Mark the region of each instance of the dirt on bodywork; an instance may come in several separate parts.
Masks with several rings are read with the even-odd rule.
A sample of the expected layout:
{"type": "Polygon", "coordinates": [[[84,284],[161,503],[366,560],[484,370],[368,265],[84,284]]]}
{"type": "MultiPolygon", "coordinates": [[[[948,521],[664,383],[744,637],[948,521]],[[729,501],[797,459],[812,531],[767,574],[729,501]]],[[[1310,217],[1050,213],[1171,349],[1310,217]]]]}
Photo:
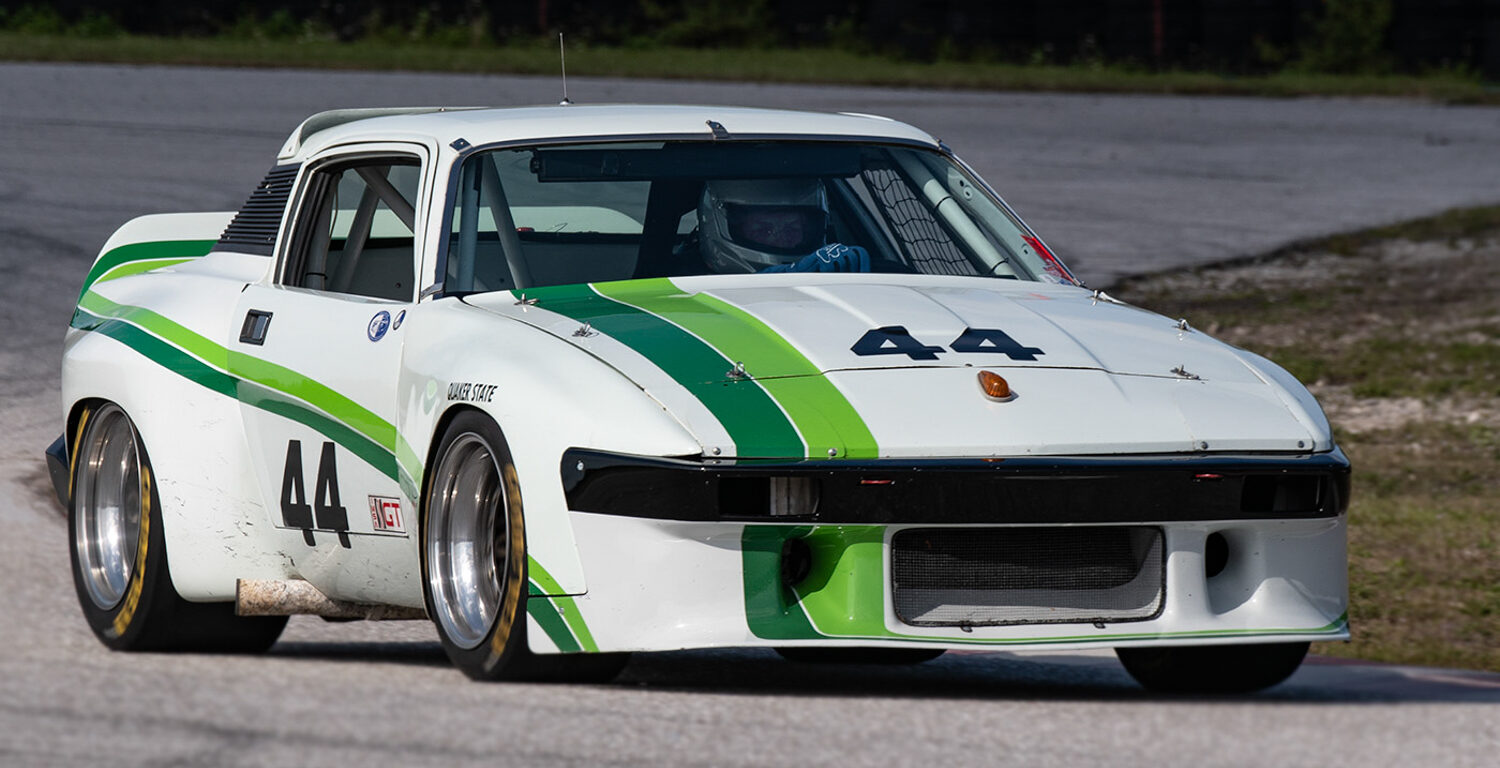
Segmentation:
{"type": "Polygon", "coordinates": [[[1121,299],[1189,322],[1219,338],[1271,358],[1305,382],[1322,403],[1354,468],[1354,494],[1350,514],[1351,644],[1321,644],[1314,652],[1403,663],[1500,670],[1500,211],[1500,207],[1456,210],[1441,216],[1299,245],[1262,257],[1182,273],[1132,278],[1110,291],[1121,299]]]}

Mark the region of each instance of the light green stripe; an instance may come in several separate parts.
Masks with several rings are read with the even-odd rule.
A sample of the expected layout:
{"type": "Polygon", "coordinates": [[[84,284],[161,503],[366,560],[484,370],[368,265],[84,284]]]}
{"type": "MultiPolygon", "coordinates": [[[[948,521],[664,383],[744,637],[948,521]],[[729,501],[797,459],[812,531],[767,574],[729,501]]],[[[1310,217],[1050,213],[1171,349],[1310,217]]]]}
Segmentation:
{"type": "Polygon", "coordinates": [[[395,427],[364,407],[329,387],[288,368],[233,350],[226,350],[228,355],[228,370],[234,374],[267,387],[292,394],[317,407],[362,433],[394,454],[395,448],[395,427]]]}
{"type": "Polygon", "coordinates": [[[412,489],[408,494],[411,499],[417,499],[417,493],[415,479],[421,477],[423,469],[423,463],[402,435],[398,432],[396,436],[396,445],[395,456],[404,476],[403,483],[409,480],[413,481],[412,489]]]}
{"type": "Polygon", "coordinates": [[[181,240],[132,243],[115,248],[101,255],[95,262],[86,276],[80,292],[80,299],[101,276],[126,263],[147,260],[179,259],[189,259],[203,256],[210,252],[218,240],[181,240]]]}
{"type": "MultiPolygon", "coordinates": [[[[386,453],[386,457],[375,462],[364,452],[352,449],[351,444],[339,441],[384,474],[398,481],[409,498],[416,500],[423,466],[413,450],[402,440],[400,454],[395,427],[364,407],[327,386],[290,369],[222,346],[172,320],[142,307],[118,304],[91,290],[79,301],[79,308],[97,316],[125,321],[181,349],[243,381],[259,385],[269,390],[298,399],[322,411],[339,423],[371,441],[386,453]]],[[[293,418],[324,433],[329,433],[306,421],[293,418]]]]}
{"type": "Polygon", "coordinates": [[[181,325],[150,310],[136,306],[117,304],[94,292],[89,292],[78,302],[80,307],[96,315],[128,321],[179,347],[216,367],[227,370],[227,352],[226,348],[181,325]]]}
{"type": "Polygon", "coordinates": [[[791,420],[805,442],[810,456],[823,457],[833,448],[841,458],[872,458],[878,456],[878,448],[872,433],[849,401],[801,351],[755,316],[720,299],[704,294],[686,294],[665,278],[594,285],[602,295],[651,313],[687,330],[733,362],[743,363],[755,382],[764,388],[791,420]]]}
{"type": "Polygon", "coordinates": [[[564,619],[550,600],[545,596],[537,593],[538,586],[532,582],[529,586],[529,595],[526,606],[527,613],[532,616],[562,653],[574,653],[582,650],[582,646],[570,633],[564,619]]]}
{"type": "Polygon", "coordinates": [[[389,451],[395,452],[395,427],[367,409],[322,383],[285,367],[225,347],[165,317],[145,308],[115,303],[94,292],[90,292],[80,301],[79,306],[94,314],[128,321],[172,343],[209,363],[241,378],[298,398],[320,409],[358,431],[389,451]]]}
{"type": "Polygon", "coordinates": [[[785,412],[757,382],[729,377],[733,363],[700,339],[675,324],[626,303],[604,297],[589,285],[570,285],[529,289],[526,294],[548,310],[584,322],[642,354],[701,402],[729,433],[739,457],[780,458],[806,456],[806,445],[785,412]]]}
{"type": "Polygon", "coordinates": [[[540,590],[540,594],[548,596],[557,606],[558,611],[584,650],[590,652],[597,652],[598,648],[573,597],[566,594],[560,585],[537,560],[528,555],[528,577],[535,588],[540,590]]]}
{"type": "Polygon", "coordinates": [[[75,326],[100,333],[120,341],[159,365],[213,391],[234,398],[247,405],[306,425],[338,444],[385,475],[405,484],[405,478],[399,478],[396,465],[391,454],[365,437],[282,393],[264,388],[223,372],[135,325],[123,320],[98,318],[81,309],[75,317],[75,326]]]}
{"type": "Polygon", "coordinates": [[[123,264],[101,275],[94,283],[103,282],[187,262],[193,260],[189,258],[177,258],[173,259],[161,259],[136,261],[123,264]]]}

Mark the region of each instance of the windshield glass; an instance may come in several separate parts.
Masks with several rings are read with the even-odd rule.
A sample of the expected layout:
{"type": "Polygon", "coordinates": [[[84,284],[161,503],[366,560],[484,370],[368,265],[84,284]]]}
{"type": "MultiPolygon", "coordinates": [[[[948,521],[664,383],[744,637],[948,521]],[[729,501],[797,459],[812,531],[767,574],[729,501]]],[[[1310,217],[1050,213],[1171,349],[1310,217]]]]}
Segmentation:
{"type": "Polygon", "coordinates": [[[823,142],[686,142],[597,144],[498,150],[478,153],[464,161],[450,216],[445,285],[447,292],[471,292],[639,278],[712,274],[810,272],[877,272],[976,276],[1076,284],[1067,270],[962,168],[938,152],[904,147],[823,142]]]}

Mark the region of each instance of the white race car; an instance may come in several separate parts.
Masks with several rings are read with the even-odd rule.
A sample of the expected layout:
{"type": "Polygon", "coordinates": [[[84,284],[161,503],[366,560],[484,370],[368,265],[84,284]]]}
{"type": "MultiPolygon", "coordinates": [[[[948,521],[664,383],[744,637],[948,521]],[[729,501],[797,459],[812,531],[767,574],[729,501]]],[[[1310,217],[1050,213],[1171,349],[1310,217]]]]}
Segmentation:
{"type": "Polygon", "coordinates": [[[1349,468],[1316,401],[1282,368],[1189,327],[1086,289],[987,185],[930,134],[882,117],[709,107],[563,106],[546,108],[345,110],[314,115],[297,128],[240,212],[145,215],[118,229],[87,275],[66,340],[61,389],[65,432],[47,452],[57,493],[69,510],[75,584],[88,624],[111,649],[260,651],[274,643],[290,614],[433,620],[450,659],[473,679],[609,679],[634,651],[768,646],[793,659],[915,663],[954,648],[1113,648],[1139,682],[1159,690],[1244,691],[1276,684],[1297,669],[1311,640],[1347,639],[1346,520],[1349,468]]]}

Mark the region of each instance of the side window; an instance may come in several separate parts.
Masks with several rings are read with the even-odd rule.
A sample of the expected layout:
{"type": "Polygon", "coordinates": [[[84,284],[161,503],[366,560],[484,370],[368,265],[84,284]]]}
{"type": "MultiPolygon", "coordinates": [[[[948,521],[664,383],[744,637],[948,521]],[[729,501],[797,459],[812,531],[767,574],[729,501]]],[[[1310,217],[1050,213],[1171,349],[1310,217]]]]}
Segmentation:
{"type": "Polygon", "coordinates": [[[393,300],[411,300],[414,281],[414,205],[420,181],[420,166],[413,157],[366,158],[329,164],[314,170],[298,214],[296,229],[283,278],[283,284],[319,290],[393,300]]]}

